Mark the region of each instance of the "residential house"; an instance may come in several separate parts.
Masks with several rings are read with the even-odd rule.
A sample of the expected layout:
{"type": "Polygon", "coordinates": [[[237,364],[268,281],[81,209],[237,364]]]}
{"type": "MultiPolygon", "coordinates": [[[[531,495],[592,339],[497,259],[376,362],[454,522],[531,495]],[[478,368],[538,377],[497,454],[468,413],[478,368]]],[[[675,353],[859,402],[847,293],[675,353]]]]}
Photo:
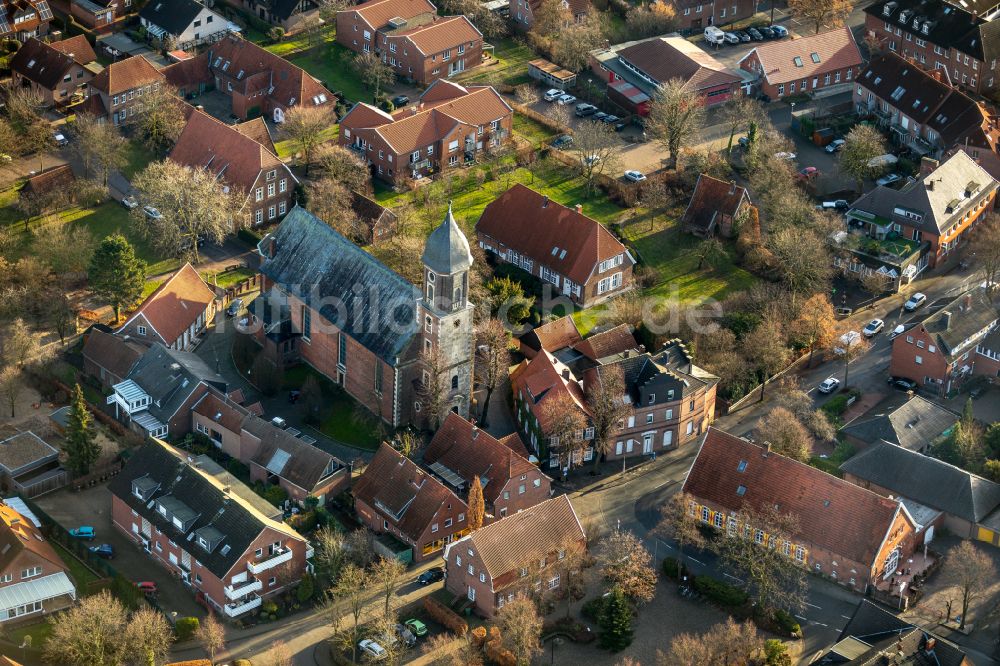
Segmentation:
{"type": "Polygon", "coordinates": [[[88,101],[81,109],[103,120],[109,118],[114,125],[124,125],[135,121],[136,114],[141,114],[144,109],[142,97],[158,90],[164,79],[163,73],[142,56],[137,55],[110,64],[89,82],[88,101]]]}
{"type": "Polygon", "coordinates": [[[943,515],[935,523],[957,536],[1000,545],[1000,485],[938,459],[884,441],[878,442],[844,462],[840,468],[845,480],[884,496],[913,501],[934,509],[943,515]]]}
{"type": "Polygon", "coordinates": [[[69,10],[75,21],[86,27],[100,34],[109,34],[114,28],[114,24],[128,16],[133,11],[133,0],[69,0],[69,10]]]}
{"type": "Polygon", "coordinates": [[[112,394],[107,397],[107,405],[114,405],[115,417],[139,434],[148,437],[175,437],[191,431],[191,410],[204,393],[214,388],[226,394],[227,384],[221,374],[212,370],[201,358],[192,353],[172,349],[155,344],[146,351],[123,381],[112,386],[112,394]]]}
{"type": "Polygon", "coordinates": [[[356,512],[360,521],[377,533],[390,535],[411,547],[413,562],[420,562],[436,557],[446,545],[468,533],[467,504],[436,478],[384,442],[354,484],[353,491],[356,512]]]}
{"type": "Polygon", "coordinates": [[[339,127],[339,143],[355,150],[371,166],[376,177],[397,184],[475,163],[481,154],[488,154],[511,140],[513,110],[494,88],[487,86],[464,87],[440,78],[424,91],[415,104],[390,114],[366,103],[356,103],[341,121],[339,127]]]}
{"type": "Polygon", "coordinates": [[[125,379],[146,350],[147,346],[136,342],[126,336],[116,336],[109,330],[93,326],[84,336],[84,344],[82,352],[85,373],[99,381],[102,388],[107,389],[125,379]]]}
{"type": "Polygon", "coordinates": [[[54,16],[47,0],[0,0],[0,40],[15,39],[23,43],[33,37],[41,37],[48,34],[49,23],[54,16]]]}
{"type": "MultiPolygon", "coordinates": [[[[527,32],[532,28],[536,14],[542,6],[543,0],[509,0],[509,15],[517,31],[527,32]]],[[[592,9],[591,0],[562,0],[562,6],[573,22],[578,22],[584,19],[592,9]]]]}
{"type": "Polygon", "coordinates": [[[319,14],[319,4],[313,0],[243,0],[238,3],[234,0],[228,0],[231,4],[242,7],[261,20],[274,26],[283,28],[287,34],[298,32],[316,18],[319,14]]]}
{"type": "Polygon", "coordinates": [[[172,64],[163,70],[167,82],[176,88],[182,97],[193,97],[214,88],[230,98],[232,114],[243,121],[263,116],[278,124],[284,121],[285,114],[298,105],[310,108],[331,105],[333,97],[319,81],[291,62],[260,47],[236,34],[228,33],[194,58],[172,64]]]}
{"type": "Polygon", "coordinates": [[[219,391],[211,390],[204,393],[191,407],[191,422],[190,431],[200,434],[208,438],[213,445],[227,455],[244,463],[248,462],[258,451],[260,438],[242,438],[242,426],[244,421],[256,415],[249,408],[239,403],[231,396],[219,391]]]}
{"type": "Polygon", "coordinates": [[[381,52],[383,59],[395,72],[397,77],[425,86],[440,78],[446,78],[480,65],[483,59],[483,35],[465,15],[443,17],[415,27],[404,26],[386,34],[381,52]]]}
{"type": "Polygon", "coordinates": [[[894,142],[918,154],[939,158],[946,149],[958,145],[989,150],[996,144],[996,133],[993,120],[987,110],[958,88],[949,84],[947,75],[943,70],[929,71],[894,53],[890,52],[873,59],[865,68],[857,79],[853,99],[860,116],[873,116],[880,126],[889,133],[894,142]]]}
{"type": "Polygon", "coordinates": [[[780,549],[790,560],[811,571],[828,576],[856,592],[864,592],[881,580],[889,580],[917,545],[917,525],[903,504],[896,500],[886,498],[803,463],[770,451],[770,447],[758,445],[711,427],[683,485],[683,491],[692,496],[691,511],[707,525],[732,532],[741,528],[747,539],[752,534],[757,543],[780,549]],[[778,543],[758,526],[739,524],[739,512],[744,509],[760,512],[773,509],[796,519],[796,531],[778,543]]]}
{"type": "Polygon", "coordinates": [[[549,498],[551,493],[551,480],[524,456],[457,414],[449,413],[424,452],[422,462],[434,474],[439,477],[457,494],[464,498],[474,478],[479,478],[482,488],[486,514],[496,519],[525,510],[549,498]]]}
{"type": "Polygon", "coordinates": [[[732,237],[735,223],[752,207],[747,188],[738,185],[733,181],[727,182],[702,173],[698,179],[693,193],[682,218],[683,230],[706,239],[716,234],[726,237],[732,237]]]}
{"type": "Polygon", "coordinates": [[[0,583],[0,624],[30,615],[41,614],[49,615],[72,605],[76,599],[76,590],[66,565],[38,527],[33,522],[6,503],[0,503],[0,583]]]}
{"type": "Polygon", "coordinates": [[[996,59],[1000,50],[1000,33],[991,13],[985,8],[981,11],[966,4],[940,1],[927,3],[922,0],[878,0],[864,8],[866,36],[880,43],[883,48],[918,61],[923,68],[930,70],[945,70],[952,84],[961,86],[970,92],[986,95],[997,87],[996,59]]]}
{"type": "Polygon", "coordinates": [[[364,231],[364,244],[375,244],[387,240],[394,235],[396,229],[397,217],[392,210],[379,204],[367,196],[358,192],[352,192],[352,199],[351,206],[354,213],[357,217],[364,231]]]}
{"type": "Polygon", "coordinates": [[[255,335],[262,345],[269,344],[268,335],[282,331],[282,354],[293,354],[344,388],[346,392],[393,427],[428,420],[416,387],[427,380],[420,364],[421,352],[440,353],[449,386],[446,403],[463,415],[467,415],[472,392],[473,307],[468,298],[472,253],[450,209],[441,225],[429,235],[422,257],[424,285],[419,289],[304,209],[294,207],[276,231],[263,239],[258,247],[263,259],[260,269],[270,303],[263,304],[262,323],[255,335]]]}
{"type": "Polygon", "coordinates": [[[796,39],[770,42],[754,48],[739,61],[739,67],[757,77],[756,86],[759,91],[773,99],[804,93],[822,96],[835,94],[849,88],[860,72],[863,60],[850,27],[842,27],[825,32],[796,39]]]}
{"type": "Polygon", "coordinates": [[[96,61],[96,54],[84,35],[78,35],[66,40],[49,43],[31,37],[10,60],[11,73],[14,84],[29,88],[49,106],[69,104],[79,90],[81,98],[89,82],[102,68],[96,61]]]}
{"type": "Polygon", "coordinates": [[[338,11],[336,17],[336,31],[338,43],[352,51],[381,53],[382,47],[387,45],[385,37],[397,31],[433,22],[436,16],[436,6],[429,0],[369,0],[344,10],[338,11]]]}
{"type": "Polygon", "coordinates": [[[837,642],[813,663],[823,666],[834,664],[849,666],[873,666],[881,663],[916,664],[933,664],[937,666],[973,666],[973,663],[959,646],[940,637],[927,628],[911,624],[889,610],[867,599],[862,599],[838,638],[837,642]]]}
{"type": "Polygon", "coordinates": [[[844,439],[860,451],[882,440],[910,450],[926,454],[932,446],[948,436],[959,419],[958,414],[918,395],[890,399],[879,405],[876,411],[852,421],[839,430],[844,439]]]}
{"type": "Polygon", "coordinates": [[[279,486],[285,490],[291,500],[301,503],[309,497],[315,498],[321,507],[348,486],[351,480],[351,472],[343,462],[290,431],[278,428],[268,422],[254,416],[244,420],[241,425],[241,439],[256,443],[256,452],[250,459],[251,480],[279,486]]]}
{"type": "Polygon", "coordinates": [[[668,4],[672,5],[679,20],[679,29],[697,31],[707,26],[725,26],[732,23],[753,17],[757,9],[756,3],[752,0],[668,0],[668,4]]]}
{"type": "Polygon", "coordinates": [[[995,329],[976,345],[975,366],[975,370],[977,374],[989,377],[1000,377],[1000,329],[995,329]]]}
{"type": "MultiPolygon", "coordinates": [[[[519,337],[519,350],[529,360],[534,358],[543,350],[547,350],[553,353],[557,353],[561,350],[574,347],[584,340],[571,316],[565,316],[536,326],[519,337]]],[[[630,346],[621,349],[631,349],[637,347],[633,338],[630,346]]]]}
{"type": "Polygon", "coordinates": [[[864,236],[851,251],[847,260],[839,256],[834,261],[843,271],[861,276],[878,272],[896,287],[908,284],[926,269],[932,269],[954,258],[956,249],[964,245],[970,233],[993,208],[999,184],[965,152],[958,152],[942,164],[930,158],[923,158],[919,177],[897,190],[886,186],[878,186],[852,203],[847,215],[848,226],[864,236]]]}
{"type": "Polygon", "coordinates": [[[552,296],[563,296],[578,306],[588,307],[618,295],[632,287],[632,271],[635,261],[627,249],[603,225],[582,213],[582,207],[568,208],[523,185],[517,183],[485,207],[476,227],[479,245],[488,252],[553,286],[552,296]]]}
{"type": "Polygon", "coordinates": [[[977,371],[977,361],[985,356],[976,350],[996,328],[1000,314],[984,288],[975,287],[945,305],[893,339],[889,371],[891,375],[911,379],[929,391],[945,395],[957,390],[974,374],[994,374],[994,365],[988,363],[977,371]]]}
{"type": "Polygon", "coordinates": [[[75,178],[71,165],[65,163],[46,168],[28,177],[18,191],[18,195],[20,199],[33,198],[37,201],[47,199],[49,200],[73,200],[72,189],[75,178]]]}
{"type": "Polygon", "coordinates": [[[586,551],[586,534],[567,495],[560,495],[485,526],[458,540],[449,543],[445,548],[445,589],[472,602],[477,615],[490,619],[519,593],[536,591],[552,594],[561,590],[563,573],[573,573],[560,565],[564,560],[569,567],[580,567],[577,555],[586,551]]]}
{"type": "Polygon", "coordinates": [[[59,460],[59,450],[52,446],[30,431],[25,431],[0,441],[0,477],[5,493],[31,498],[59,488],[68,482],[68,474],[61,466],[59,460]]]}
{"type": "Polygon", "coordinates": [[[655,96],[659,88],[674,79],[683,80],[685,90],[698,93],[702,98],[705,106],[710,107],[726,102],[740,89],[743,79],[697,45],[679,36],[649,38],[610,46],[590,52],[590,66],[593,72],[609,83],[609,98],[632,113],[648,114],[649,100],[655,96]],[[632,91],[617,84],[630,84],[643,93],[641,98],[632,91]]]}
{"type": "Polygon", "coordinates": [[[120,336],[127,336],[135,341],[150,344],[157,343],[183,351],[192,349],[200,340],[199,336],[214,320],[218,305],[215,293],[203,280],[190,263],[186,263],[147,297],[115,333],[120,336]]]}
{"type": "Polygon", "coordinates": [[[215,12],[196,0],[150,0],[139,13],[140,25],[151,35],[164,44],[168,44],[177,49],[187,49],[216,41],[229,31],[239,31],[237,27],[229,23],[225,17],[215,12]]]}
{"type": "Polygon", "coordinates": [[[239,492],[189,462],[186,454],[159,440],[152,440],[133,452],[124,468],[110,483],[113,524],[155,561],[176,576],[200,598],[228,618],[236,618],[261,607],[262,600],[295,585],[307,571],[312,550],[307,540],[285,524],[261,513],[241,496],[251,491],[244,487],[239,492]]]}
{"type": "Polygon", "coordinates": [[[294,203],[293,192],[298,181],[292,171],[275,153],[269,135],[262,144],[253,137],[259,131],[267,132],[266,125],[259,119],[237,125],[224,123],[199,110],[192,110],[186,125],[168,156],[171,161],[193,168],[205,168],[215,174],[216,178],[232,191],[237,192],[242,200],[241,215],[246,222],[254,226],[273,223],[283,218],[294,203]],[[241,129],[244,124],[250,129],[246,132],[241,129]]]}

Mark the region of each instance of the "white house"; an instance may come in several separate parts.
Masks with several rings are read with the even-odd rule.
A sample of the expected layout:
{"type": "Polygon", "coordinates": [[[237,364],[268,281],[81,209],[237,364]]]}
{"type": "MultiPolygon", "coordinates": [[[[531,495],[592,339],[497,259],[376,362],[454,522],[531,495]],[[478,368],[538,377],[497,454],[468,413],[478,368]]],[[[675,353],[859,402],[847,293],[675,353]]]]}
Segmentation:
{"type": "Polygon", "coordinates": [[[141,26],[150,34],[160,40],[168,37],[173,40],[174,47],[182,49],[197,45],[216,41],[228,32],[239,32],[239,28],[230,22],[223,16],[209,9],[195,0],[150,0],[139,14],[141,26]]]}

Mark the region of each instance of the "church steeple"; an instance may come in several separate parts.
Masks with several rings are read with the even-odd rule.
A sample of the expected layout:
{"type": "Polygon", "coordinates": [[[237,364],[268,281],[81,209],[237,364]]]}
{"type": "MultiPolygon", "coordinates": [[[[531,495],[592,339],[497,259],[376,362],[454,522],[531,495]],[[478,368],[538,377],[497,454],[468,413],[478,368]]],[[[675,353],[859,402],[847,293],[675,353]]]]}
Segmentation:
{"type": "Polygon", "coordinates": [[[452,211],[452,202],[449,201],[448,210],[444,220],[429,236],[421,259],[425,269],[424,278],[424,294],[426,302],[432,307],[442,311],[450,311],[462,308],[467,302],[468,272],[472,265],[473,260],[468,240],[457,224],[452,211]]]}

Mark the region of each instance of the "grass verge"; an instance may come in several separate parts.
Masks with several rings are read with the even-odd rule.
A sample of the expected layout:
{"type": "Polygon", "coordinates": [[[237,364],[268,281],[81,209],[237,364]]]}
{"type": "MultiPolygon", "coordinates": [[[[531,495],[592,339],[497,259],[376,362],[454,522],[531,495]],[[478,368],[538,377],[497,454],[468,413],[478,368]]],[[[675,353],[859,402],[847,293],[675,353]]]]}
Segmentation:
{"type": "Polygon", "coordinates": [[[349,102],[365,101],[370,102],[373,94],[360,80],[350,64],[355,54],[339,44],[331,42],[322,47],[293,57],[290,61],[321,81],[329,91],[342,93],[349,102]]]}

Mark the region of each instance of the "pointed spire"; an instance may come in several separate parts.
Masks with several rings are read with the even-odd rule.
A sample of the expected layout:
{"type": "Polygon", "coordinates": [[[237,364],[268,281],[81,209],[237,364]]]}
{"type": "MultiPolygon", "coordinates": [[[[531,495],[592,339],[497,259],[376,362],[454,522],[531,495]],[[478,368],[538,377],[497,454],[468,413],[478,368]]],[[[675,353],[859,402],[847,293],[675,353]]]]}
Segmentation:
{"type": "Polygon", "coordinates": [[[473,262],[469,244],[466,237],[459,227],[452,212],[452,201],[449,200],[447,213],[442,223],[432,233],[428,238],[422,258],[423,264],[429,269],[437,274],[450,275],[469,269],[473,262]]]}

